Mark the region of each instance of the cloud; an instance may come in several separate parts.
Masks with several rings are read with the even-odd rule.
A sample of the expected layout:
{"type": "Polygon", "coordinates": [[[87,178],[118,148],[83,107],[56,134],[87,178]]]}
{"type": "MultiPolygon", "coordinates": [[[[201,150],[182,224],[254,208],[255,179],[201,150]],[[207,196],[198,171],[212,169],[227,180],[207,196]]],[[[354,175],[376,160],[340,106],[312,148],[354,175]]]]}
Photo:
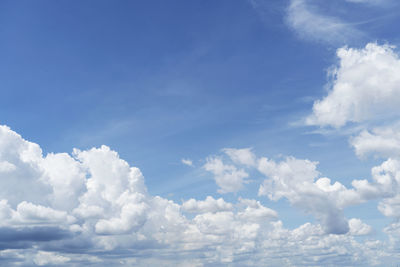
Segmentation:
{"type": "Polygon", "coordinates": [[[385,6],[393,1],[391,0],[346,0],[346,2],[360,4],[364,4],[376,6],[385,6]]]}
{"type": "Polygon", "coordinates": [[[203,201],[198,201],[194,199],[193,198],[189,200],[184,202],[182,205],[182,209],[185,211],[192,213],[204,213],[209,212],[213,213],[221,211],[230,211],[233,209],[233,205],[224,201],[223,198],[215,199],[213,197],[209,196],[203,201]]]}
{"type": "Polygon", "coordinates": [[[189,166],[193,166],[193,164],[192,160],[188,159],[181,159],[181,162],[186,165],[189,166]]]}
{"type": "Polygon", "coordinates": [[[400,100],[400,61],[398,55],[392,46],[369,43],[363,49],[343,48],[338,49],[337,54],[340,61],[339,65],[333,71],[333,81],[327,96],[313,103],[313,113],[307,118],[306,122],[308,125],[331,126],[338,128],[344,126],[347,122],[360,123],[370,121],[374,121],[387,119],[397,115],[400,110],[400,106],[398,104],[400,100]]]}
{"type": "Polygon", "coordinates": [[[50,264],[55,265],[62,264],[66,263],[70,261],[70,258],[61,255],[57,255],[57,253],[51,252],[40,251],[35,257],[33,262],[40,266],[48,265],[50,264]]]}
{"type": "MultiPolygon", "coordinates": [[[[326,233],[335,234],[344,234],[349,232],[349,223],[343,212],[344,208],[364,202],[372,199],[363,195],[358,191],[353,188],[349,189],[340,183],[336,182],[332,183],[330,179],[325,177],[321,177],[317,167],[318,162],[314,162],[306,159],[297,159],[293,157],[288,157],[284,160],[279,162],[263,157],[259,158],[249,149],[224,149],[223,152],[227,154],[232,162],[240,166],[245,165],[249,171],[257,171],[267,177],[259,187],[259,196],[267,196],[270,200],[277,201],[282,198],[286,198],[290,202],[292,206],[312,215],[320,222],[323,229],[326,233]]],[[[237,166],[225,163],[222,157],[212,157],[208,162],[207,169],[215,173],[217,185],[221,186],[220,177],[231,177],[233,173],[240,172],[237,166]]],[[[198,203],[193,200],[184,204],[184,206],[190,203],[194,206],[198,203]]],[[[375,198],[382,196],[379,194],[374,196],[375,198]]],[[[229,179],[222,180],[228,183],[229,179]]],[[[255,201],[252,206],[256,206],[255,201]]],[[[248,208],[249,212],[252,208],[248,208]]],[[[258,208],[257,212],[261,212],[258,208]]]]}
{"type": "Polygon", "coordinates": [[[356,155],[361,158],[364,158],[369,155],[373,155],[386,158],[392,157],[396,157],[400,156],[400,140],[399,123],[394,124],[389,126],[372,128],[372,131],[364,130],[356,136],[350,139],[350,144],[354,147],[356,155]]]}
{"type": "Polygon", "coordinates": [[[23,241],[38,241],[42,242],[55,240],[59,240],[71,237],[71,233],[68,231],[54,226],[48,227],[50,226],[33,226],[21,228],[14,228],[9,226],[7,227],[0,227],[0,242],[5,242],[10,244],[14,242],[23,241]]]}
{"type": "Polygon", "coordinates": [[[246,207],[244,210],[238,213],[238,216],[247,221],[260,221],[267,220],[275,218],[278,218],[278,213],[274,210],[271,209],[264,206],[258,201],[250,199],[244,199],[240,198],[239,200],[241,205],[245,205],[246,207]]]}
{"type": "Polygon", "coordinates": [[[378,210],[384,215],[388,217],[400,218],[399,200],[400,198],[400,160],[390,158],[381,164],[381,165],[373,167],[371,171],[373,181],[371,182],[364,180],[354,180],[352,184],[361,198],[366,200],[375,199],[381,199],[378,206],[378,210]]]}
{"type": "MultiPolygon", "coordinates": [[[[289,157],[279,162],[264,158],[258,158],[248,149],[232,149],[224,151],[225,158],[211,157],[206,164],[210,171],[223,178],[221,184],[225,190],[240,189],[248,175],[244,169],[251,171],[258,171],[267,176],[259,191],[272,199],[287,198],[293,206],[314,215],[319,221],[314,224],[306,223],[294,229],[285,228],[276,211],[268,207],[260,200],[239,197],[236,202],[228,202],[222,198],[207,197],[203,200],[190,199],[180,204],[168,199],[149,194],[145,185],[144,178],[139,169],[131,166],[107,146],[85,150],[74,149],[72,154],[60,153],[43,155],[39,146],[26,140],[6,126],[0,126],[0,159],[15,166],[0,173],[0,180],[3,186],[0,190],[0,264],[7,266],[19,265],[28,266],[40,265],[67,266],[75,265],[112,266],[119,264],[142,266],[167,266],[190,263],[196,266],[238,265],[242,266],[301,265],[353,265],[368,266],[378,261],[378,255],[397,253],[382,241],[360,242],[354,236],[370,234],[371,228],[359,219],[345,219],[341,209],[371,199],[380,197],[380,209],[385,215],[397,218],[397,180],[400,163],[391,161],[373,170],[373,181],[354,181],[354,188],[348,189],[339,183],[320,176],[316,162],[289,157]],[[224,160],[231,161],[227,165],[224,160]]],[[[389,234],[395,236],[394,230],[389,234]]]]}
{"type": "Polygon", "coordinates": [[[349,220],[349,225],[350,231],[349,231],[351,235],[367,235],[371,233],[372,231],[372,227],[362,222],[360,219],[353,218],[349,220]]]}
{"type": "Polygon", "coordinates": [[[222,150],[229,156],[234,163],[240,164],[248,166],[255,166],[256,164],[256,157],[252,151],[251,152],[251,148],[237,149],[230,148],[226,148],[222,150]]]}
{"type": "Polygon", "coordinates": [[[361,32],[350,24],[345,22],[341,18],[322,14],[316,5],[312,5],[312,1],[306,0],[291,0],[288,9],[287,7],[286,23],[303,39],[338,45],[336,44],[343,44],[348,43],[352,40],[361,38],[362,34],[361,32]]]}
{"type": "Polygon", "coordinates": [[[307,213],[313,214],[321,223],[327,233],[341,234],[348,233],[349,229],[347,220],[344,216],[341,205],[337,201],[338,194],[344,194],[348,191],[344,186],[337,182],[331,186],[330,179],[326,178],[321,178],[316,180],[320,173],[316,170],[317,162],[312,162],[308,160],[299,160],[289,156],[285,161],[277,163],[266,158],[261,159],[259,165],[258,170],[269,178],[264,181],[259,190],[259,195],[266,195],[272,200],[278,200],[283,197],[287,198],[291,204],[301,209],[307,213]]]}
{"type": "Polygon", "coordinates": [[[207,158],[207,162],[204,166],[204,169],[214,174],[214,178],[217,184],[221,188],[217,191],[221,193],[237,192],[243,188],[243,184],[247,181],[245,180],[249,175],[245,170],[241,169],[237,169],[234,165],[230,165],[224,164],[222,159],[213,157],[215,158],[207,158]]]}

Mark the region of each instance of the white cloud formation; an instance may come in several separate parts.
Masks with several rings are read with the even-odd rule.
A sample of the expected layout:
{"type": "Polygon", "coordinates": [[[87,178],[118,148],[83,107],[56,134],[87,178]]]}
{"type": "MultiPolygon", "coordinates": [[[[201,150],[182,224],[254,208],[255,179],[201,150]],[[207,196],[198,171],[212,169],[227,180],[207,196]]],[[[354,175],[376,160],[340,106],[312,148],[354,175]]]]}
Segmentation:
{"type": "Polygon", "coordinates": [[[213,213],[221,211],[230,211],[233,209],[233,205],[230,203],[225,202],[223,198],[215,199],[213,197],[209,196],[203,201],[198,201],[194,199],[193,198],[189,200],[184,202],[182,205],[182,209],[185,211],[192,213],[205,213],[209,212],[213,213]]]}
{"type": "Polygon", "coordinates": [[[287,11],[287,15],[286,19],[287,23],[300,37],[314,41],[337,44],[342,44],[347,43],[351,40],[357,39],[361,37],[362,33],[350,24],[345,22],[338,17],[331,16],[322,14],[318,9],[318,7],[312,4],[312,1],[308,0],[291,0],[287,11]]]}
{"type": "Polygon", "coordinates": [[[331,233],[340,234],[347,233],[349,229],[347,220],[343,214],[341,204],[337,200],[339,194],[345,195],[348,191],[344,186],[337,182],[332,185],[329,178],[321,178],[316,180],[320,173],[316,170],[317,162],[312,162],[308,160],[301,160],[290,157],[284,161],[277,163],[266,158],[260,160],[258,170],[269,178],[264,181],[259,190],[259,195],[266,195],[272,200],[278,200],[283,197],[287,198],[291,204],[303,210],[307,213],[313,214],[322,224],[326,233],[331,233]]]}
{"type": "MultiPolygon", "coordinates": [[[[400,144],[398,113],[400,109],[398,104],[400,100],[400,60],[394,47],[389,45],[381,45],[370,43],[363,49],[342,48],[337,51],[340,63],[333,72],[333,81],[326,97],[314,103],[313,112],[307,119],[308,125],[342,127],[349,123],[356,124],[357,133],[349,139],[358,157],[364,158],[370,155],[386,158],[383,163],[371,169],[371,179],[353,180],[351,189],[341,188],[341,194],[336,197],[339,201],[338,206],[343,208],[350,205],[355,205],[372,200],[378,200],[378,210],[385,216],[397,221],[400,217],[400,144]]],[[[349,224],[349,235],[363,235],[371,232],[371,228],[356,219],[350,219],[349,224]]],[[[393,223],[384,230],[389,235],[388,251],[399,245],[399,224],[393,223]]],[[[315,182],[321,185],[328,183],[320,179],[315,182]]],[[[382,254],[382,257],[392,255],[388,252],[382,254]]]]}
{"type": "Polygon", "coordinates": [[[378,206],[378,210],[387,217],[400,218],[400,160],[396,159],[388,159],[380,165],[373,167],[371,171],[373,181],[371,182],[364,180],[355,180],[351,183],[361,197],[359,198],[364,200],[376,199],[381,199],[378,206]]]}
{"type": "Polygon", "coordinates": [[[246,179],[250,175],[243,169],[237,169],[234,165],[224,164],[220,158],[212,157],[207,159],[207,163],[204,165],[204,169],[214,174],[215,181],[220,188],[217,192],[222,193],[237,192],[243,188],[243,184],[247,182],[246,179]]]}
{"type": "Polygon", "coordinates": [[[232,148],[226,148],[222,150],[229,156],[234,163],[249,166],[256,166],[257,163],[255,154],[251,151],[251,148],[236,149],[232,148]]]}
{"type": "MultiPolygon", "coordinates": [[[[400,163],[393,161],[373,169],[373,181],[354,181],[354,189],[347,189],[338,182],[333,183],[327,178],[320,178],[315,162],[290,158],[278,162],[253,156],[232,158],[239,165],[258,169],[268,177],[259,190],[274,199],[285,197],[295,206],[314,215],[322,224],[307,223],[291,230],[285,228],[278,218],[278,213],[256,199],[238,198],[237,203],[228,202],[221,198],[216,199],[210,196],[202,200],[190,199],[181,205],[162,197],[150,195],[147,191],[143,176],[138,168],[132,167],[107,146],[83,151],[75,149],[71,156],[64,153],[43,155],[39,146],[25,140],[7,127],[0,126],[0,160],[16,166],[0,173],[1,186],[0,191],[0,256],[7,266],[20,265],[27,266],[38,265],[69,266],[74,265],[113,266],[117,264],[141,266],[168,266],[175,265],[192,266],[238,265],[242,266],[301,265],[353,265],[368,266],[382,259],[381,255],[397,252],[385,247],[384,241],[360,242],[353,236],[368,235],[372,229],[359,219],[346,220],[340,210],[348,205],[361,202],[354,195],[367,199],[382,197],[380,210],[388,216],[397,217],[397,182],[400,163]],[[343,232],[342,219],[347,223],[348,234],[331,234],[343,232]],[[31,192],[26,186],[33,187],[31,192]],[[340,226],[331,226],[334,222],[340,226]]],[[[210,170],[228,177],[242,171],[233,165],[224,164],[220,158],[209,158],[210,170]]],[[[248,150],[231,150],[233,154],[241,153],[248,150]]]]}
{"type": "Polygon", "coordinates": [[[239,200],[241,205],[245,205],[246,207],[244,210],[238,213],[238,216],[248,221],[261,221],[273,218],[278,218],[278,216],[277,212],[271,209],[264,206],[258,201],[250,199],[244,199],[240,198],[239,200]]]}
{"type": "Polygon", "coordinates": [[[7,161],[2,161],[4,162],[0,162],[0,172],[10,172],[15,170],[16,168],[16,166],[14,164],[10,163],[7,161]]]}
{"type": "Polygon", "coordinates": [[[70,258],[60,255],[55,254],[57,253],[52,252],[40,251],[35,257],[33,262],[39,266],[52,265],[58,265],[66,263],[70,261],[70,258]]]}
{"type": "Polygon", "coordinates": [[[181,162],[185,165],[189,166],[193,166],[193,164],[192,160],[188,159],[181,159],[181,162]]]}
{"type": "Polygon", "coordinates": [[[354,3],[359,4],[365,4],[377,6],[384,6],[391,2],[393,0],[346,0],[346,2],[354,3]]]}
{"type": "Polygon", "coordinates": [[[359,122],[379,120],[392,117],[397,115],[400,111],[400,107],[398,104],[400,100],[400,61],[398,55],[392,46],[369,43],[364,49],[342,48],[338,49],[337,54],[341,64],[333,71],[334,75],[332,86],[329,90],[328,95],[321,100],[315,102],[313,108],[313,112],[306,120],[307,124],[312,125],[341,127],[350,122],[361,123],[359,122]]]}
{"type": "Polygon", "coordinates": [[[355,137],[351,138],[350,141],[351,145],[354,147],[356,155],[361,158],[364,158],[369,155],[373,155],[382,157],[386,158],[391,157],[396,157],[400,156],[400,139],[399,124],[397,123],[392,125],[383,127],[376,127],[370,131],[364,130],[355,137]]]}
{"type": "Polygon", "coordinates": [[[372,231],[372,227],[362,222],[360,219],[353,218],[349,220],[349,231],[351,235],[367,235],[371,233],[372,231]]]}

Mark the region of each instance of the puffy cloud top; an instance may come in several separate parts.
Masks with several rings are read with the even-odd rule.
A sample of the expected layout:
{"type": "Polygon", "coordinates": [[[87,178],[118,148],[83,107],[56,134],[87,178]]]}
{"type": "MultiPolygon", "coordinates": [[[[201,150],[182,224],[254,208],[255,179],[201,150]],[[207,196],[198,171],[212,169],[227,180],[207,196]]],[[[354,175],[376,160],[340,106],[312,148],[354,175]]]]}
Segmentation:
{"type": "Polygon", "coordinates": [[[362,49],[346,48],[346,47],[338,49],[337,54],[340,62],[338,67],[333,70],[333,80],[327,96],[322,99],[315,102],[313,108],[313,113],[308,117],[306,121],[308,125],[332,126],[338,128],[343,126],[349,122],[361,122],[386,118],[396,115],[400,111],[400,107],[398,104],[400,100],[400,61],[398,55],[392,46],[369,43],[362,49]]]}
{"type": "Polygon", "coordinates": [[[132,167],[107,146],[82,151],[75,148],[71,155],[66,153],[50,153],[44,156],[39,146],[26,140],[6,126],[0,126],[0,257],[10,265],[69,266],[74,264],[99,266],[120,264],[142,266],[167,264],[189,266],[188,259],[195,266],[238,264],[242,266],[264,266],[290,264],[299,266],[306,265],[318,255],[318,261],[329,262],[335,257],[334,264],[349,265],[349,260],[342,256],[356,253],[360,258],[354,262],[364,266],[375,261],[374,255],[383,247],[380,242],[363,244],[356,241],[353,236],[368,235],[372,228],[355,217],[347,221],[342,212],[342,208],[376,198],[382,198],[378,208],[384,215],[397,218],[399,214],[397,193],[400,165],[397,161],[390,161],[373,169],[373,181],[360,180],[353,183],[354,188],[348,189],[339,183],[324,177],[320,178],[316,162],[289,157],[280,162],[264,158],[258,158],[248,149],[235,149],[223,150],[232,163],[228,164],[220,157],[209,158],[205,168],[215,174],[217,183],[226,191],[235,192],[243,186],[248,175],[244,168],[262,173],[267,177],[260,187],[260,195],[267,195],[272,199],[286,198],[293,206],[315,216],[319,224],[307,223],[291,230],[284,228],[275,210],[267,207],[258,200],[239,197],[236,203],[209,196],[203,200],[189,199],[181,205],[162,197],[150,195],[147,191],[142,174],[138,168],[132,167]],[[276,253],[282,253],[283,246],[288,254],[283,258],[276,258],[276,253]],[[294,251],[303,251],[301,256],[294,251]]]}

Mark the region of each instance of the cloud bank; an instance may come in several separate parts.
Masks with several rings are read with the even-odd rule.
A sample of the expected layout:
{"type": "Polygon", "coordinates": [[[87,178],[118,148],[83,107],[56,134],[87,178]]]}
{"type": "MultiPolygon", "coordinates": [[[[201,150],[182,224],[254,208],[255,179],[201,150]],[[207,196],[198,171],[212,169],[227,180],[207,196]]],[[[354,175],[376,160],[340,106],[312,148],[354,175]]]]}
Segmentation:
{"type": "MultiPolygon", "coordinates": [[[[358,242],[355,237],[371,234],[371,227],[356,218],[346,219],[341,211],[344,207],[373,198],[384,197],[378,207],[386,216],[399,217],[397,188],[400,165],[399,161],[389,161],[374,170],[374,181],[355,181],[353,189],[347,189],[338,182],[332,183],[326,178],[322,178],[316,169],[317,163],[290,157],[280,162],[258,157],[249,149],[227,149],[223,151],[231,161],[228,165],[224,159],[210,158],[208,170],[216,175],[231,179],[236,187],[234,173],[254,169],[265,175],[265,180],[260,186],[259,194],[274,200],[285,197],[295,207],[314,215],[320,223],[307,223],[294,229],[285,228],[276,211],[263,205],[259,200],[238,197],[236,202],[228,202],[221,198],[216,199],[210,196],[203,200],[190,199],[180,204],[164,198],[150,195],[147,191],[142,173],[120,158],[117,153],[106,146],[83,151],[74,148],[73,154],[61,153],[51,153],[44,156],[39,145],[26,140],[6,126],[0,126],[0,182],[0,259],[9,266],[17,265],[28,266],[74,266],[115,264],[142,266],[154,265],[167,266],[218,266],[222,265],[253,266],[289,265],[304,266],[317,265],[323,262],[342,265],[369,265],[377,261],[376,252],[391,256],[390,248],[383,246],[382,241],[358,242]]],[[[399,232],[396,224],[386,230],[393,237],[399,232]]]]}

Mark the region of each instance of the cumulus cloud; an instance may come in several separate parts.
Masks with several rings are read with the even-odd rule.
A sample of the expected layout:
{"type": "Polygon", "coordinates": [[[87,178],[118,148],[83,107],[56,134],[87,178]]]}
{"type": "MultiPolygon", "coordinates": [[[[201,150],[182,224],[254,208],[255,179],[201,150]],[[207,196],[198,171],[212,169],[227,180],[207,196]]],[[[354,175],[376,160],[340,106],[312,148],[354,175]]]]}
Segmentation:
{"type": "Polygon", "coordinates": [[[184,202],[182,205],[182,209],[185,211],[192,213],[204,213],[209,212],[213,213],[221,211],[231,211],[233,208],[232,204],[230,203],[225,202],[223,198],[215,199],[213,197],[209,196],[203,201],[199,201],[194,199],[193,198],[189,200],[184,202]]]}
{"type": "Polygon", "coordinates": [[[271,199],[276,201],[283,197],[287,198],[291,204],[302,209],[307,213],[313,214],[322,224],[327,233],[331,233],[340,234],[347,233],[349,229],[347,220],[344,216],[341,205],[337,200],[338,194],[346,194],[347,190],[344,186],[337,182],[332,185],[329,178],[321,178],[316,181],[319,174],[316,168],[318,162],[312,162],[308,160],[301,160],[290,157],[284,161],[277,163],[266,158],[261,159],[258,168],[260,172],[266,175],[269,179],[265,179],[259,190],[259,195],[266,195],[271,199]]]}
{"type": "Polygon", "coordinates": [[[372,181],[362,180],[355,180],[351,183],[362,200],[380,199],[378,209],[383,215],[397,219],[400,218],[400,160],[390,158],[381,164],[381,165],[373,167],[371,171],[372,177],[372,181]]]}
{"type": "MultiPolygon", "coordinates": [[[[367,196],[358,184],[358,181],[354,181],[355,188],[347,188],[339,182],[332,182],[328,177],[321,177],[320,173],[317,169],[318,162],[290,157],[278,162],[264,157],[258,158],[252,153],[250,149],[224,149],[223,152],[227,154],[232,162],[240,166],[245,165],[249,171],[257,171],[267,177],[259,187],[259,196],[267,196],[270,200],[277,201],[282,198],[287,199],[293,207],[303,210],[305,213],[313,215],[321,224],[322,228],[326,233],[339,234],[344,234],[350,231],[348,219],[344,216],[343,209],[350,206],[365,202],[371,199],[382,197],[383,193],[367,196]]],[[[213,171],[221,176],[224,171],[228,170],[232,172],[238,171],[238,167],[232,164],[228,164],[220,157],[213,157],[209,163],[208,169],[213,171]]],[[[190,205],[195,210],[200,203],[204,206],[207,204],[217,209],[217,206],[214,199],[209,199],[207,202],[199,203],[193,200],[184,203],[184,207],[190,205]]],[[[369,186],[380,192],[379,186],[376,182],[371,184],[367,180],[369,186]]],[[[261,208],[251,214],[254,216],[261,213],[261,208]]],[[[257,206],[255,202],[251,202],[253,207],[257,206]]],[[[249,204],[248,213],[252,210],[249,204]]],[[[222,206],[222,199],[221,202],[220,209],[222,206]]]]}
{"type": "MultiPolygon", "coordinates": [[[[259,171],[267,176],[259,191],[274,200],[285,197],[295,206],[312,214],[320,221],[315,224],[307,223],[291,230],[285,228],[276,211],[266,206],[259,200],[239,197],[236,203],[209,196],[202,200],[190,199],[179,204],[165,198],[149,194],[145,185],[143,176],[139,169],[131,166],[107,146],[82,151],[77,149],[71,154],[62,153],[43,155],[39,146],[24,139],[7,127],[0,126],[0,160],[14,166],[0,173],[2,186],[0,190],[0,259],[9,266],[55,265],[59,266],[82,265],[100,266],[121,264],[138,266],[191,264],[195,266],[232,265],[253,266],[326,264],[331,265],[370,265],[377,261],[377,252],[384,253],[385,246],[381,241],[363,243],[356,240],[354,236],[370,234],[371,228],[359,219],[346,219],[340,211],[348,205],[356,203],[354,194],[365,199],[382,196],[380,210],[388,216],[397,217],[397,186],[399,162],[390,162],[373,170],[374,181],[355,181],[353,189],[347,189],[339,183],[320,176],[315,162],[290,157],[280,162],[257,157],[248,149],[223,151],[232,164],[225,164],[221,158],[215,157],[208,159],[209,170],[227,178],[235,185],[224,189],[239,188],[234,177],[238,172],[240,180],[248,176],[246,172],[233,164],[259,171]],[[346,226],[349,234],[334,234],[346,232],[346,226]]],[[[243,179],[238,184],[243,185],[243,179]]]]}
{"type": "Polygon", "coordinates": [[[257,164],[255,155],[251,150],[251,148],[236,149],[232,148],[226,148],[222,150],[231,158],[231,160],[235,163],[240,164],[248,166],[254,166],[257,164]]]}
{"type": "Polygon", "coordinates": [[[277,200],[283,197],[289,200],[291,204],[313,215],[320,221],[323,228],[327,233],[350,233],[356,235],[368,234],[372,229],[364,225],[354,219],[348,220],[343,216],[343,209],[347,207],[357,205],[372,200],[379,200],[378,209],[384,216],[391,217],[396,219],[400,218],[400,160],[390,158],[380,165],[376,166],[371,169],[371,180],[352,180],[352,188],[347,188],[339,182],[332,183],[330,179],[325,177],[318,178],[319,174],[316,169],[316,162],[292,158],[288,158],[284,161],[278,163],[274,161],[263,158],[260,160],[259,171],[265,174],[269,179],[264,180],[259,190],[259,195],[266,195],[273,200],[277,200]],[[355,230],[359,228],[363,230],[355,230]]]}
{"type": "Polygon", "coordinates": [[[360,219],[353,218],[349,220],[349,224],[350,234],[355,235],[367,235],[371,233],[372,231],[372,227],[362,222],[360,219]]]}
{"type": "Polygon", "coordinates": [[[207,163],[204,165],[204,169],[214,174],[215,181],[220,188],[218,192],[222,193],[237,192],[243,188],[243,184],[246,183],[246,179],[250,175],[243,169],[237,169],[234,165],[226,164],[220,158],[212,157],[207,159],[207,163]]]}
{"type": "Polygon", "coordinates": [[[368,130],[364,130],[356,136],[350,139],[350,144],[354,147],[356,155],[361,158],[364,158],[369,155],[373,155],[386,158],[392,157],[396,157],[400,156],[400,140],[399,123],[394,124],[389,126],[381,127],[376,127],[369,131],[368,130]]]}
{"type": "Polygon", "coordinates": [[[370,43],[364,48],[360,49],[348,48],[346,47],[338,49],[337,53],[340,63],[333,71],[333,81],[327,96],[322,99],[315,102],[313,106],[313,113],[308,117],[306,121],[308,125],[331,126],[338,128],[343,126],[349,122],[359,123],[367,121],[373,121],[385,119],[395,116],[400,111],[400,107],[398,104],[400,100],[400,61],[398,55],[392,46],[370,43]]]}
{"type": "Polygon", "coordinates": [[[244,199],[240,198],[239,200],[241,205],[247,206],[246,207],[246,208],[238,213],[238,216],[248,221],[258,221],[267,220],[273,218],[278,218],[278,215],[276,211],[271,209],[264,206],[258,201],[251,199],[244,199]]]}
{"type": "Polygon", "coordinates": [[[38,252],[34,259],[34,264],[35,262],[38,266],[53,265],[58,265],[63,264],[71,260],[70,259],[70,258],[60,255],[55,254],[57,253],[51,252],[42,251],[38,252]]]}

